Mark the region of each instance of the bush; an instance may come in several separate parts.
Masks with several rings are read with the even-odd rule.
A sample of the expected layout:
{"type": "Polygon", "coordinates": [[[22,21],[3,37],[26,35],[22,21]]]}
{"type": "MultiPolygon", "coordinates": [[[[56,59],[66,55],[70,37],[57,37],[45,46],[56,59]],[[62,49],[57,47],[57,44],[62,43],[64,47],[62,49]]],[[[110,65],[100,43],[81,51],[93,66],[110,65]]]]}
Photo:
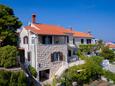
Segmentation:
{"type": "Polygon", "coordinates": [[[25,76],[24,72],[19,72],[18,82],[18,86],[27,86],[27,83],[24,82],[27,82],[27,78],[25,76]]]}
{"type": "Polygon", "coordinates": [[[100,56],[105,57],[103,58],[107,59],[111,61],[114,61],[115,59],[115,55],[114,51],[109,49],[110,48],[106,46],[106,47],[103,48],[100,54],[100,56]]]}
{"type": "Polygon", "coordinates": [[[112,80],[115,84],[115,73],[113,73],[109,71],[103,70],[103,76],[105,76],[108,80],[112,80]]]}
{"type": "Polygon", "coordinates": [[[90,60],[94,62],[95,64],[100,65],[101,65],[101,64],[104,59],[103,57],[97,56],[92,56],[91,58],[87,58],[87,61],[90,60]]]}
{"type": "Polygon", "coordinates": [[[100,79],[100,77],[103,73],[103,72],[102,68],[100,64],[101,64],[103,58],[98,56],[94,56],[94,57],[87,58],[86,62],[84,62],[86,63],[78,66],[74,66],[68,69],[63,75],[61,79],[61,82],[67,85],[67,86],[71,86],[72,84],[72,82],[77,81],[77,82],[80,86],[84,83],[89,83],[90,81],[100,79]]]}
{"type": "Polygon", "coordinates": [[[37,73],[35,68],[34,68],[30,65],[29,64],[29,69],[31,74],[35,77],[37,77],[37,73]]]}
{"type": "Polygon", "coordinates": [[[87,52],[85,53],[89,52],[93,52],[95,49],[96,45],[92,44],[87,44],[89,45],[79,45],[79,49],[83,52],[87,52]]]}
{"type": "Polygon", "coordinates": [[[5,68],[17,66],[16,57],[18,52],[17,51],[16,47],[15,46],[11,46],[7,45],[8,46],[1,47],[0,50],[0,60],[1,58],[0,62],[0,66],[7,67],[5,68]]]}
{"type": "Polygon", "coordinates": [[[23,71],[18,71],[14,72],[10,71],[0,70],[0,86],[27,86],[27,80],[25,75],[23,71]]]}
{"type": "Polygon", "coordinates": [[[11,72],[2,70],[0,70],[0,86],[8,86],[8,85],[10,81],[11,72]]]}

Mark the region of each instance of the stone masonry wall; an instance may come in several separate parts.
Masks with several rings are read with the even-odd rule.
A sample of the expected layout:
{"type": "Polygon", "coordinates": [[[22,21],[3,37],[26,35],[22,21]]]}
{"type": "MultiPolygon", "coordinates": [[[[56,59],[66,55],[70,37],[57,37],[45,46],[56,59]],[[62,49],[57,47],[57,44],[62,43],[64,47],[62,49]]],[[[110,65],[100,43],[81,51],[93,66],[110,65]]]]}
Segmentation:
{"type": "Polygon", "coordinates": [[[37,70],[38,72],[42,70],[50,69],[50,77],[52,77],[58,69],[62,66],[65,61],[66,63],[67,57],[67,45],[63,45],[65,44],[61,45],[38,45],[37,54],[37,66],[38,64],[37,68],[39,68],[37,70]],[[64,61],[61,61],[51,62],[51,53],[58,51],[57,52],[59,51],[62,52],[64,57],[64,61]]]}

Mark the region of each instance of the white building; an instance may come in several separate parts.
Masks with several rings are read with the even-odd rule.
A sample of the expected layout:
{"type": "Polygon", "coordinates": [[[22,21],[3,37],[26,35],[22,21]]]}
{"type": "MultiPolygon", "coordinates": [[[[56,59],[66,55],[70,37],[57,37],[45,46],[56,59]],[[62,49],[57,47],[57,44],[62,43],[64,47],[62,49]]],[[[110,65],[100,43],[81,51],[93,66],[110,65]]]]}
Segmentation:
{"type": "Polygon", "coordinates": [[[38,74],[38,79],[41,81],[48,79],[55,75],[56,73],[60,68],[61,67],[67,65],[69,61],[73,60],[77,60],[77,56],[76,53],[78,48],[77,47],[81,44],[94,44],[93,37],[91,34],[87,33],[80,32],[74,31],[70,29],[66,29],[62,27],[53,25],[42,24],[36,23],[36,15],[32,15],[32,21],[30,25],[22,27],[22,29],[20,33],[20,48],[24,49],[24,53],[25,61],[30,64],[37,70],[38,74]]]}

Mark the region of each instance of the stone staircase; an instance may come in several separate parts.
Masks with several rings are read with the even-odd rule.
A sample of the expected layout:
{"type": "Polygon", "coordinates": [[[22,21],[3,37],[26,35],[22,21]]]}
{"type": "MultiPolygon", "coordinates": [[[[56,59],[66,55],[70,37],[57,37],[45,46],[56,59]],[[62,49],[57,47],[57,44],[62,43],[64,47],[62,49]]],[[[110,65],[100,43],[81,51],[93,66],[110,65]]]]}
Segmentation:
{"type": "Polygon", "coordinates": [[[58,78],[59,77],[64,73],[64,71],[70,67],[77,65],[80,65],[85,63],[84,60],[81,60],[77,61],[69,63],[64,63],[55,74],[58,78]]]}

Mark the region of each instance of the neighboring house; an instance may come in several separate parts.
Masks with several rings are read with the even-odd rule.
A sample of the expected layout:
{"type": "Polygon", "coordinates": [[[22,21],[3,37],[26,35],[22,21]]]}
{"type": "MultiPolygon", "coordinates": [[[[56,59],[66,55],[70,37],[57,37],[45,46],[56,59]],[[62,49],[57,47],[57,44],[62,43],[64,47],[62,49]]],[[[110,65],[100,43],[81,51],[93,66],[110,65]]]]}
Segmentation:
{"type": "Polygon", "coordinates": [[[108,44],[109,49],[114,50],[115,52],[115,44],[108,44]]]}
{"type": "Polygon", "coordinates": [[[25,61],[33,66],[37,71],[38,75],[38,79],[41,81],[46,80],[50,78],[55,75],[55,74],[59,69],[61,67],[64,65],[68,65],[68,62],[72,61],[70,60],[74,58],[76,59],[73,60],[77,60],[76,57],[77,47],[80,44],[94,44],[93,40],[93,36],[90,34],[89,33],[77,32],[70,29],[66,29],[62,27],[53,25],[44,24],[36,23],[36,15],[32,15],[32,22],[30,25],[22,27],[22,29],[20,33],[20,48],[24,50],[24,54],[25,60],[23,61],[25,61]]]}

